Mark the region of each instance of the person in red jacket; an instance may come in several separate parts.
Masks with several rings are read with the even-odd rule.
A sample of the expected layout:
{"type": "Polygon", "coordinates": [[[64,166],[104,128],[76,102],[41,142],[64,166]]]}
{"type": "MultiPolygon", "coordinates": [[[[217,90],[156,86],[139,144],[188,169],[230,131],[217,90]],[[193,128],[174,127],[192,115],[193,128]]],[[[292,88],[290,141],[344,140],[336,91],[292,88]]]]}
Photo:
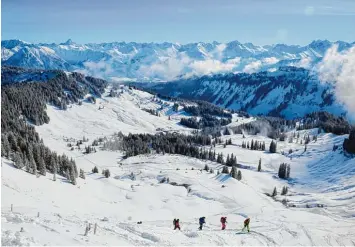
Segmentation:
{"type": "Polygon", "coordinates": [[[221,217],[221,220],[220,220],[222,224],[222,230],[225,230],[227,221],[227,219],[226,221],[227,217],[221,217]]]}
{"type": "Polygon", "coordinates": [[[243,232],[246,227],[249,233],[250,231],[249,225],[250,221],[250,218],[246,218],[244,221],[244,226],[242,230],[243,232]]]}
{"type": "Polygon", "coordinates": [[[174,230],[178,229],[181,230],[180,228],[179,219],[174,219],[173,223],[174,225],[174,230]]]}

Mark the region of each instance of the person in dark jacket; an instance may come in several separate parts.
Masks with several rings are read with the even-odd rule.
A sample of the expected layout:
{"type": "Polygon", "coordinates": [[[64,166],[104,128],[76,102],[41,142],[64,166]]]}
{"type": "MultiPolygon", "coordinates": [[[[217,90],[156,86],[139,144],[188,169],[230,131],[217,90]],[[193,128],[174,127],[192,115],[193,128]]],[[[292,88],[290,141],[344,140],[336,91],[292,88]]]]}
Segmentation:
{"type": "Polygon", "coordinates": [[[207,223],[205,221],[205,217],[201,217],[200,219],[199,217],[199,223],[200,227],[199,225],[199,230],[202,230],[203,224],[207,223]]]}
{"type": "Polygon", "coordinates": [[[178,229],[181,230],[180,228],[179,219],[174,219],[173,223],[174,227],[174,230],[178,229]]]}
{"type": "Polygon", "coordinates": [[[221,220],[220,220],[222,224],[222,230],[225,230],[227,221],[227,219],[226,221],[227,217],[221,217],[221,220]]]}
{"type": "Polygon", "coordinates": [[[248,218],[244,220],[244,226],[242,230],[243,232],[246,227],[249,233],[250,231],[249,225],[250,221],[250,218],[248,218]]]}

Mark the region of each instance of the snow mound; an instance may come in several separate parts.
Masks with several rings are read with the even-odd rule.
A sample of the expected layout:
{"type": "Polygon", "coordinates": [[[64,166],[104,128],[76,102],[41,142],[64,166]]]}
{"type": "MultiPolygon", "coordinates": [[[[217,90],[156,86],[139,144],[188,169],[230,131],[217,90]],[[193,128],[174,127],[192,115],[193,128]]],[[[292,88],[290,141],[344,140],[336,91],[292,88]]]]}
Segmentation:
{"type": "Polygon", "coordinates": [[[19,232],[13,232],[9,230],[2,232],[1,243],[2,246],[32,246],[36,244],[32,237],[27,237],[23,236],[23,233],[19,232]]]}

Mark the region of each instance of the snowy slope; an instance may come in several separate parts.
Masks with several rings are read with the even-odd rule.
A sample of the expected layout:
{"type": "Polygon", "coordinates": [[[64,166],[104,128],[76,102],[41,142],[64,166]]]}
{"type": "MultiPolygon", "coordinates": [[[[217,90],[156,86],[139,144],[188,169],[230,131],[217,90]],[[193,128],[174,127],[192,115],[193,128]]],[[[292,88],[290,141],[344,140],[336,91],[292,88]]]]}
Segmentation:
{"type": "Polygon", "coordinates": [[[333,91],[335,89],[330,85],[321,83],[316,76],[306,69],[293,67],[280,67],[279,71],[271,72],[262,72],[251,74],[242,73],[238,74],[218,75],[196,77],[189,79],[182,79],[167,83],[159,83],[152,85],[146,84],[146,87],[164,95],[177,96],[183,98],[204,100],[229,109],[245,111],[254,115],[260,114],[265,115],[270,114],[276,116],[283,116],[290,119],[301,117],[309,113],[317,111],[326,111],[338,115],[346,113],[344,107],[337,101],[333,91]]]}
{"type": "MultiPolygon", "coordinates": [[[[242,141],[254,139],[266,142],[267,147],[271,140],[263,136],[247,136],[244,140],[241,135],[224,136],[223,139],[232,138],[232,145],[227,146],[217,145],[216,152],[236,154],[243,177],[240,182],[227,175],[217,175],[216,170],[222,168],[217,163],[176,155],[140,155],[123,160],[120,152],[100,151],[86,155],[77,150],[70,151],[64,138],[90,138],[89,143],[98,137],[109,136],[118,131],[136,133],[140,132],[155,133],[159,127],[165,130],[187,132],[191,131],[177,124],[184,112],[178,112],[168,121],[172,106],[167,103],[160,117],[151,115],[139,108],[160,109],[161,105],[154,101],[152,95],[141,91],[124,89],[118,98],[103,96],[96,105],[84,102],[82,106],[73,105],[64,111],[47,106],[51,122],[35,128],[46,145],[60,153],[64,153],[74,158],[78,167],[85,171],[86,180],[77,179],[77,185],[73,186],[64,178],[58,177],[55,183],[51,175],[36,177],[13,167],[10,161],[2,159],[2,245],[157,245],[162,246],[197,245],[354,245],[355,234],[354,205],[354,158],[346,157],[339,151],[332,152],[333,144],[340,144],[345,137],[321,133],[317,141],[309,144],[307,151],[303,152],[304,146],[298,143],[278,142],[278,154],[241,149],[242,141]],[[290,191],[286,198],[294,207],[286,207],[280,202],[285,196],[277,196],[275,201],[264,193],[271,193],[275,185],[279,192],[284,185],[288,185],[290,191]],[[291,181],[277,179],[278,164],[285,161],[291,164],[291,181]],[[245,214],[251,217],[251,234],[240,234],[245,214]],[[110,168],[111,178],[105,178],[100,174],[94,174],[90,171],[96,165],[100,170],[110,168]],[[96,235],[91,230],[87,236],[83,236],[87,223],[98,224],[96,235]],[[172,219],[180,218],[182,230],[178,232],[172,231],[172,219]],[[219,220],[220,216],[228,216],[227,231],[221,231],[219,220]],[[205,216],[207,223],[203,231],[197,231],[199,216],[205,216]],[[190,191],[184,187],[159,182],[164,177],[169,177],[170,182],[189,185],[190,191]],[[214,174],[198,171],[206,165],[214,169],[214,174]],[[255,171],[260,157],[262,161],[262,172],[255,171]],[[295,151],[290,155],[282,155],[280,151],[286,151],[291,148],[295,151]],[[324,203],[324,208],[314,207],[313,203],[324,203]],[[133,171],[135,180],[129,178],[133,171]],[[13,203],[13,212],[9,211],[13,203]],[[25,232],[19,232],[22,226],[25,232]]],[[[251,118],[246,119],[234,115],[230,127],[255,119],[251,118]]],[[[315,130],[300,131],[301,136],[315,130]]]]}
{"type": "Polygon", "coordinates": [[[6,65],[29,67],[29,68],[74,70],[105,79],[118,80],[128,79],[132,80],[163,81],[176,79],[181,76],[202,75],[213,73],[242,72],[253,73],[261,70],[274,69],[282,66],[302,64],[302,61],[307,60],[307,65],[311,65],[319,61],[332,45],[339,45],[339,52],[348,49],[355,43],[320,41],[322,40],[313,41],[310,45],[302,46],[278,44],[274,45],[258,46],[248,43],[243,44],[237,41],[233,41],[226,43],[205,43],[201,42],[182,45],[173,43],[150,43],[120,42],[93,44],[78,44],[69,39],[67,42],[59,44],[32,44],[17,40],[8,40],[2,41],[2,63],[6,65]]]}
{"type": "MultiPolygon", "coordinates": [[[[122,89],[125,92],[116,97],[107,97],[111,88],[109,87],[103,97],[96,99],[96,104],[88,103],[84,101],[82,106],[74,104],[70,105],[66,111],[58,111],[54,106],[47,105],[47,113],[50,118],[50,123],[35,128],[40,135],[48,136],[52,136],[51,140],[56,146],[58,141],[64,138],[72,138],[79,139],[84,136],[92,140],[100,137],[109,136],[120,131],[125,134],[132,133],[154,133],[162,131],[171,131],[190,132],[190,130],[177,124],[180,120],[181,116],[174,114],[171,109],[173,103],[167,103],[161,112],[161,117],[157,117],[143,110],[143,108],[157,110],[161,108],[161,105],[153,101],[154,96],[148,93],[137,90],[128,90],[127,86],[122,89]],[[168,119],[171,115],[171,120],[168,119]]],[[[63,143],[61,151],[67,149],[66,143],[63,143]]]]}

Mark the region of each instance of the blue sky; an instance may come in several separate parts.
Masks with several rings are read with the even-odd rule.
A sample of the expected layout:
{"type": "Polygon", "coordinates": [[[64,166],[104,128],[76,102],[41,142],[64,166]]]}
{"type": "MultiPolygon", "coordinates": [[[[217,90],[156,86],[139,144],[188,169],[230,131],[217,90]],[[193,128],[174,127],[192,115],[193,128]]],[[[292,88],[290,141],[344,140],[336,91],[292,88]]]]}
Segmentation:
{"type": "Polygon", "coordinates": [[[224,42],[235,40],[242,42],[250,42],[261,45],[266,44],[283,43],[304,45],[316,39],[355,41],[355,0],[94,0],[2,0],[2,39],[19,39],[36,43],[41,42],[56,43],[63,42],[70,38],[74,41],[79,43],[120,41],[151,42],[176,42],[180,43],[217,41],[224,42]]]}

